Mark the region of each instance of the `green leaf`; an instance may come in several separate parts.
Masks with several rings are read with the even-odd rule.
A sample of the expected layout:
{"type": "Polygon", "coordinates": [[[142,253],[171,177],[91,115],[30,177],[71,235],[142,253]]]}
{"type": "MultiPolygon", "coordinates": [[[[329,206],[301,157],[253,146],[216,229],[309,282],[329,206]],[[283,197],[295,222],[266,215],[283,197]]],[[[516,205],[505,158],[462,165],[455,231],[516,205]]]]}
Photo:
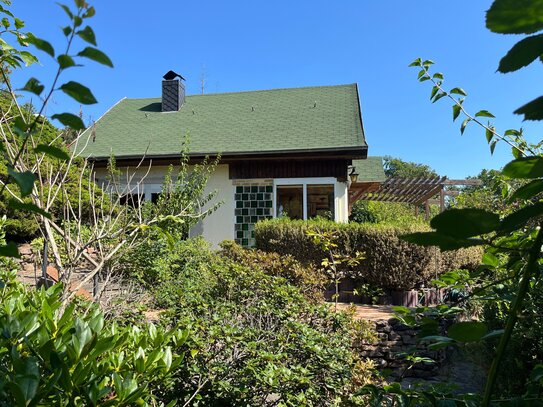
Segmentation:
{"type": "Polygon", "coordinates": [[[87,10],[82,16],[84,19],[93,17],[95,14],[95,8],[91,6],[87,10]]]}
{"type": "Polygon", "coordinates": [[[433,86],[431,93],[430,99],[432,100],[435,96],[439,90],[439,87],[437,86],[433,86]]]}
{"type": "Polygon", "coordinates": [[[485,130],[485,135],[488,143],[490,143],[490,142],[494,136],[494,132],[492,130],[488,129],[485,130]]]}
{"type": "Polygon", "coordinates": [[[524,207],[513,213],[507,216],[502,220],[500,228],[503,231],[511,231],[519,228],[524,225],[530,220],[537,217],[543,215],[543,202],[541,202],[533,205],[524,207]]]}
{"type": "Polygon", "coordinates": [[[482,117],[495,118],[495,116],[493,114],[486,110],[481,110],[475,114],[475,117],[482,117]]]}
{"type": "Polygon", "coordinates": [[[107,66],[112,67],[113,67],[113,64],[107,55],[101,51],[95,48],[91,47],[87,47],[77,54],[79,55],[77,56],[85,57],[107,66]]]}
{"type": "Polygon", "coordinates": [[[23,21],[18,18],[14,18],[14,21],[16,29],[19,29],[17,30],[24,28],[25,24],[24,21],[23,21]]]}
{"type": "Polygon", "coordinates": [[[511,196],[510,201],[513,201],[517,199],[529,199],[535,196],[543,191],[543,180],[539,179],[536,179],[525,185],[517,189],[511,196]]]}
{"type": "Polygon", "coordinates": [[[436,216],[431,220],[430,224],[438,233],[458,238],[465,238],[477,236],[495,231],[500,225],[499,216],[496,214],[482,209],[470,208],[462,209],[450,209],[436,216]]]}
{"type": "Polygon", "coordinates": [[[20,258],[20,254],[19,254],[17,245],[13,242],[9,242],[5,245],[0,245],[0,256],[5,257],[7,257],[20,258]]]}
{"type": "Polygon", "coordinates": [[[415,244],[423,246],[437,246],[444,251],[451,250],[456,250],[461,248],[475,246],[483,244],[483,241],[479,239],[473,239],[459,238],[449,235],[445,235],[435,232],[419,232],[411,234],[407,234],[399,237],[403,240],[415,244]]]}
{"type": "Polygon", "coordinates": [[[15,133],[21,137],[26,137],[28,136],[29,126],[21,116],[17,116],[16,118],[12,120],[13,129],[15,133]]]}
{"type": "Polygon", "coordinates": [[[33,64],[38,62],[38,58],[29,52],[27,51],[21,51],[20,53],[20,57],[22,58],[25,63],[26,66],[29,66],[33,64]]]}
{"type": "Polygon", "coordinates": [[[57,120],[63,124],[63,125],[75,130],[84,130],[85,126],[82,120],[79,116],[69,113],[62,113],[51,116],[51,119],[57,120]]]}
{"type": "Polygon", "coordinates": [[[425,60],[422,64],[424,67],[429,68],[429,66],[435,64],[432,60],[425,60]]]}
{"type": "Polygon", "coordinates": [[[528,65],[543,54],[543,36],[541,33],[540,35],[532,36],[526,38],[520,41],[512,47],[508,53],[500,60],[498,71],[502,73],[512,72],[528,65]]]}
{"type": "Polygon", "coordinates": [[[454,94],[458,94],[463,96],[467,96],[467,94],[462,88],[456,87],[452,89],[451,89],[449,93],[454,94]]]}
{"type": "Polygon", "coordinates": [[[32,203],[25,203],[15,200],[11,200],[7,203],[9,207],[17,210],[26,211],[37,213],[45,217],[50,219],[51,218],[51,214],[47,212],[43,209],[32,203]]]}
{"type": "Polygon", "coordinates": [[[22,172],[16,172],[13,168],[9,167],[8,169],[8,173],[16,183],[18,186],[22,196],[28,196],[32,191],[35,179],[35,175],[30,171],[22,172]]]}
{"type": "Polygon", "coordinates": [[[492,142],[491,140],[490,146],[490,150],[491,154],[493,154],[497,143],[499,141],[497,140],[493,140],[492,142]]]}
{"type": "Polygon", "coordinates": [[[461,107],[459,105],[455,104],[452,106],[453,114],[453,122],[457,119],[461,112],[461,107]]]}
{"type": "Polygon", "coordinates": [[[443,74],[439,72],[438,72],[434,74],[433,74],[432,78],[434,79],[443,80],[444,78],[443,74]]]}
{"type": "Polygon", "coordinates": [[[85,41],[95,46],[97,45],[96,40],[96,38],[94,32],[90,26],[86,26],[85,28],[81,30],[76,32],[77,35],[85,41]]]}
{"type": "Polygon", "coordinates": [[[23,367],[20,369],[16,369],[16,373],[14,378],[14,382],[10,383],[12,386],[12,390],[16,390],[14,393],[19,402],[19,405],[29,405],[31,400],[33,399],[37,392],[40,379],[40,374],[37,359],[33,357],[28,357],[23,362],[23,367]]]}
{"type": "Polygon", "coordinates": [[[75,66],[76,65],[74,60],[68,55],[62,54],[57,57],[57,60],[61,69],[64,69],[75,66]]]}
{"type": "Polygon", "coordinates": [[[503,335],[504,331],[504,329],[500,329],[498,330],[494,330],[488,333],[481,338],[482,340],[486,340],[500,337],[503,335]]]}
{"type": "Polygon", "coordinates": [[[536,121],[543,120],[543,95],[531,101],[514,111],[514,113],[520,115],[524,115],[524,120],[529,120],[536,121]]]}
{"type": "Polygon", "coordinates": [[[89,88],[86,87],[77,82],[71,81],[60,86],[60,89],[65,93],[77,101],[83,104],[93,104],[97,103],[97,101],[92,93],[89,88]]]}
{"type": "Polygon", "coordinates": [[[53,146],[45,144],[38,144],[34,150],[37,153],[43,153],[51,157],[57,158],[64,161],[68,161],[70,158],[69,154],[65,151],[60,148],[53,146]]]}
{"type": "Polygon", "coordinates": [[[74,16],[73,21],[74,28],[75,27],[80,27],[83,22],[82,18],[79,16],[74,16]]]}
{"type": "Polygon", "coordinates": [[[464,132],[467,125],[471,120],[470,118],[466,118],[462,123],[460,128],[461,134],[462,136],[464,132]]]}
{"type": "Polygon", "coordinates": [[[73,14],[69,8],[69,7],[63,4],[56,3],[65,11],[65,13],[70,17],[68,18],[73,19],[74,15],[73,14]]]}
{"type": "Polygon", "coordinates": [[[62,30],[65,36],[67,37],[71,34],[72,30],[72,28],[70,26],[66,26],[62,28],[62,30]]]}
{"type": "Polygon", "coordinates": [[[27,91],[35,94],[39,96],[43,91],[45,87],[37,79],[33,77],[29,79],[25,85],[21,90],[27,91]]]}
{"type": "Polygon", "coordinates": [[[535,156],[531,156],[529,157],[524,157],[518,158],[506,164],[502,171],[502,174],[511,178],[520,178],[524,179],[537,178],[543,177],[543,157],[535,156]]]}
{"type": "Polygon", "coordinates": [[[434,103],[443,97],[447,96],[448,95],[444,92],[440,91],[441,92],[438,92],[435,96],[432,101],[432,103],[434,103]]]}
{"type": "Polygon", "coordinates": [[[55,57],[55,53],[54,49],[50,43],[37,37],[30,33],[28,33],[27,36],[26,40],[28,43],[33,45],[38,49],[45,52],[51,56],[51,57],[55,57]]]}
{"type": "Polygon", "coordinates": [[[421,58],[418,58],[416,59],[407,66],[409,67],[418,67],[420,66],[422,62],[421,58]]]}
{"type": "Polygon", "coordinates": [[[459,342],[473,342],[480,341],[484,337],[487,332],[487,328],[485,324],[481,322],[469,321],[465,322],[459,322],[452,325],[448,330],[448,336],[453,339],[459,342]]]}
{"type": "Polygon", "coordinates": [[[492,267],[495,268],[499,266],[499,259],[493,254],[489,252],[485,252],[482,258],[482,264],[484,264],[492,267]]]}
{"type": "Polygon", "coordinates": [[[486,15],[486,25],[488,29],[496,33],[509,34],[519,34],[524,33],[529,34],[543,29],[543,0],[494,0],[486,15]]]}

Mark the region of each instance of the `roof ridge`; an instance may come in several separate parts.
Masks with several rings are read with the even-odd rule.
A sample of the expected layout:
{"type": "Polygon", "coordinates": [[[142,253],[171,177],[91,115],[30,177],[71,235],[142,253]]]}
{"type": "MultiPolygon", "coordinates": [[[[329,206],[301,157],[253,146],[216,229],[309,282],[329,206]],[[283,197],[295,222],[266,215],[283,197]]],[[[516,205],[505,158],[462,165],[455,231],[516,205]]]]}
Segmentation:
{"type": "MultiPolygon", "coordinates": [[[[304,86],[298,87],[263,89],[255,90],[237,91],[218,93],[197,94],[187,95],[185,97],[196,97],[217,96],[237,94],[250,93],[270,92],[290,90],[316,89],[321,88],[346,87],[350,87],[355,86],[358,84],[355,81],[355,83],[328,85],[304,86]]],[[[160,95],[155,97],[135,98],[128,98],[126,97],[121,100],[143,100],[160,99],[160,95]]]]}

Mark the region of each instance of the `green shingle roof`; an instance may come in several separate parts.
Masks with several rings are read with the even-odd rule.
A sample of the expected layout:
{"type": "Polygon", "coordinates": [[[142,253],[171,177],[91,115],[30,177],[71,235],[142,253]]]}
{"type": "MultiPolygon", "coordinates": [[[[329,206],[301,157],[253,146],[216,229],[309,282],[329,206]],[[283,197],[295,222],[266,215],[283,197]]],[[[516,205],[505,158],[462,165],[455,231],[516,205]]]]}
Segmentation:
{"type": "Polygon", "coordinates": [[[352,164],[355,168],[355,172],[359,174],[357,182],[383,182],[387,179],[384,171],[382,157],[376,156],[368,156],[367,159],[361,160],[353,160],[352,164]]]}
{"type": "Polygon", "coordinates": [[[112,153],[117,157],[137,157],[146,152],[147,156],[165,156],[179,154],[185,134],[189,134],[191,154],[253,154],[283,151],[287,152],[338,149],[342,150],[352,148],[358,152],[367,146],[362,127],[357,84],[313,87],[187,96],[185,103],[178,112],[161,112],[161,98],[135,99],[122,99],[100,118],[93,127],[85,132],[83,140],[89,140],[83,155],[98,158],[109,157],[112,153]]]}

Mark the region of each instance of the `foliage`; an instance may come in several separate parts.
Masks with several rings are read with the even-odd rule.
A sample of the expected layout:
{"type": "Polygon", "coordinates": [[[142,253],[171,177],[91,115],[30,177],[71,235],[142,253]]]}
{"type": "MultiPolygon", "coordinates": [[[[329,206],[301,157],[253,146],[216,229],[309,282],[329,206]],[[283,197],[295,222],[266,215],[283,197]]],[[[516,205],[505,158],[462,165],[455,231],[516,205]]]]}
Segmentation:
{"type": "MultiPolygon", "coordinates": [[[[530,314],[538,308],[526,303],[530,298],[536,302],[541,289],[541,251],[543,244],[543,232],[541,221],[543,210],[539,195],[543,188],[543,163],[542,142],[530,144],[519,130],[509,129],[500,135],[492,123],[485,124],[482,120],[495,117],[486,109],[473,114],[468,113],[463,105],[466,92],[458,86],[447,91],[443,87],[443,74],[430,72],[433,61],[419,58],[410,65],[419,68],[418,81],[430,81],[433,85],[431,92],[432,103],[444,97],[453,102],[452,111],[454,121],[461,115],[466,116],[460,127],[461,134],[469,123],[474,122],[483,128],[492,154],[498,141],[509,145],[514,159],[503,168],[500,175],[513,181],[513,190],[504,196],[513,205],[511,213],[496,213],[487,209],[473,208],[452,209],[433,218],[431,224],[434,231],[414,233],[404,237],[407,241],[427,246],[437,246],[445,250],[483,245],[487,247],[481,267],[469,275],[444,276],[450,286],[457,287],[462,284],[469,287],[471,297],[484,301],[494,301],[489,306],[493,314],[486,319],[500,329],[488,333],[488,326],[481,322],[459,321],[448,328],[448,336],[432,335],[422,338],[431,342],[433,347],[455,346],[459,343],[475,341],[497,341],[484,392],[480,404],[485,407],[498,403],[502,405],[541,405],[543,393],[542,366],[537,364],[528,378],[526,374],[520,376],[527,381],[510,386],[506,383],[504,399],[494,401],[496,384],[505,359],[508,366],[522,358],[507,357],[508,350],[522,344],[531,349],[534,342],[530,334],[540,334],[536,325],[533,330],[521,325],[524,318],[532,319],[530,314]],[[504,310],[508,316],[499,315],[504,310]]],[[[508,0],[495,0],[487,13],[487,27],[496,33],[531,34],[543,29],[540,0],[526,0],[521,3],[508,0]]],[[[502,72],[511,72],[529,64],[541,55],[539,34],[525,38],[517,43],[501,61],[498,70],[502,72]]],[[[516,114],[523,114],[526,120],[543,120],[543,98],[540,97],[516,110],[516,114]]],[[[526,371],[536,363],[522,360],[520,370],[526,371]]],[[[418,320],[423,326],[436,325],[432,318],[418,320]]],[[[474,405],[464,397],[454,405],[474,405]]],[[[413,323],[417,322],[416,316],[408,315],[413,323]]],[[[438,313],[451,311],[446,309],[435,309],[438,313]]],[[[377,395],[382,398],[383,392],[378,390],[377,395]]]]}
{"type": "Polygon", "coordinates": [[[294,221],[286,219],[278,219],[258,223],[255,228],[256,245],[261,250],[291,255],[301,262],[307,264],[319,265],[328,255],[322,248],[316,247],[307,233],[310,230],[338,233],[338,251],[344,255],[355,257],[356,252],[363,252],[365,258],[356,266],[347,268],[349,277],[362,279],[367,283],[383,288],[400,290],[428,284],[438,276],[445,272],[462,267],[472,268],[478,264],[481,254],[479,249],[466,249],[453,252],[443,252],[436,249],[417,246],[401,240],[400,236],[409,232],[427,230],[427,226],[417,225],[403,227],[380,224],[339,224],[328,221],[294,221]]]}
{"type": "Polygon", "coordinates": [[[206,193],[205,188],[210,176],[214,171],[221,157],[218,157],[210,163],[207,157],[201,163],[193,165],[189,170],[189,155],[190,139],[186,136],[183,145],[183,149],[180,153],[180,160],[179,167],[175,170],[171,164],[164,177],[161,190],[156,205],[147,204],[146,216],[150,218],[159,217],[158,225],[163,233],[169,234],[176,238],[186,239],[191,228],[218,208],[222,202],[214,203],[204,212],[203,208],[210,203],[215,196],[217,192],[206,193]]]}
{"type": "Polygon", "coordinates": [[[0,278],[0,294],[2,306],[0,310],[0,324],[3,334],[0,338],[0,404],[5,405],[29,406],[35,405],[81,406],[85,405],[124,406],[149,403],[154,400],[158,390],[167,384],[170,374],[182,361],[182,353],[172,354],[172,347],[178,348],[187,340],[188,331],[161,329],[153,325],[120,327],[113,323],[106,321],[96,305],[71,303],[66,309],[62,309],[60,300],[60,286],[54,286],[48,290],[30,290],[15,280],[15,274],[3,272],[0,278]]]}
{"type": "Polygon", "coordinates": [[[527,183],[520,180],[511,179],[502,175],[500,171],[483,169],[475,178],[481,180],[481,185],[464,187],[459,194],[454,200],[451,206],[455,208],[467,208],[469,207],[483,209],[490,211],[494,211],[503,215],[510,213],[519,207],[518,202],[513,202],[509,199],[515,191],[527,183]]]}
{"type": "Polygon", "coordinates": [[[267,252],[256,249],[246,249],[232,241],[225,241],[220,244],[221,249],[220,255],[225,257],[242,266],[253,269],[257,269],[268,275],[284,278],[289,284],[296,286],[307,298],[316,301],[322,300],[326,279],[325,275],[319,270],[315,268],[306,266],[297,261],[293,256],[267,252]]]}
{"type": "Polygon", "coordinates": [[[386,156],[383,158],[385,174],[388,178],[395,177],[415,178],[419,177],[432,178],[439,176],[436,171],[427,165],[411,162],[407,162],[399,158],[395,158],[390,156],[386,156]]]}
{"type": "Polygon", "coordinates": [[[339,247],[339,234],[335,231],[308,230],[307,234],[312,240],[316,247],[322,250],[326,255],[321,262],[322,269],[330,278],[335,288],[335,292],[332,297],[335,303],[335,309],[336,311],[339,298],[339,285],[342,279],[346,277],[349,269],[358,266],[364,257],[363,254],[357,251],[353,253],[345,254],[339,247]]]}
{"type": "MultiPolygon", "coordinates": [[[[353,321],[348,314],[332,312],[327,305],[310,300],[296,287],[286,280],[301,281],[297,272],[279,270],[280,264],[274,255],[267,259],[263,253],[247,251],[231,244],[224,244],[223,255],[208,250],[204,241],[199,238],[177,242],[164,258],[155,260],[162,264],[161,278],[148,287],[155,295],[157,306],[168,309],[162,313],[165,325],[191,326],[191,336],[181,352],[192,351],[175,373],[175,383],[161,395],[164,401],[176,399],[200,405],[332,405],[350,394],[354,380],[367,381],[371,378],[370,366],[357,358],[351,347],[354,339],[373,337],[368,325],[353,321]],[[265,264],[257,265],[254,260],[265,257],[265,264]]],[[[283,262],[289,266],[296,264],[294,260],[286,258],[283,262]]]]}
{"type": "Polygon", "coordinates": [[[403,203],[384,202],[376,201],[368,201],[358,200],[353,206],[349,221],[360,223],[386,223],[401,226],[406,226],[427,223],[422,215],[416,215],[413,206],[403,203]]]}
{"type": "MultiPolygon", "coordinates": [[[[502,396],[514,394],[522,394],[525,389],[525,385],[529,382],[531,373],[543,359],[543,321],[541,317],[543,313],[543,293],[542,280],[534,282],[532,289],[527,295],[524,309],[517,323],[517,327],[513,333],[505,356],[498,374],[496,393],[502,396]],[[510,372],[516,372],[512,376],[510,372]]],[[[503,330],[512,304],[511,300],[518,288],[518,284],[503,284],[496,287],[495,294],[501,298],[495,301],[484,301],[483,318],[489,330],[494,331],[503,330]]],[[[487,344],[490,353],[496,347],[495,340],[487,344]]]]}
{"type": "MultiPolygon", "coordinates": [[[[6,215],[9,219],[5,229],[9,238],[20,241],[27,241],[35,237],[39,229],[39,219],[34,216],[29,216],[28,211],[13,204],[14,197],[5,189],[0,199],[0,215],[6,215]]],[[[76,159],[73,166],[69,168],[64,183],[67,192],[65,198],[75,207],[80,199],[81,205],[83,219],[89,219],[91,212],[91,204],[88,191],[80,190],[78,182],[81,171],[88,172],[84,167],[81,159],[76,159]]],[[[59,136],[59,132],[50,122],[47,118],[41,118],[39,138],[41,143],[54,147],[67,154],[67,149],[59,136]]],[[[17,191],[17,184],[8,177],[8,162],[3,155],[0,159],[0,178],[10,191],[17,191]]],[[[49,165],[58,169],[64,162],[56,157],[33,155],[28,155],[29,164],[36,165],[38,159],[42,161],[41,166],[49,165]]],[[[8,96],[4,92],[0,97],[0,113],[5,116],[13,107],[8,96]]],[[[49,209],[53,219],[63,219],[63,206],[58,202],[49,209]]],[[[19,107],[24,117],[32,116],[33,107],[26,105],[19,107]]],[[[22,198],[19,193],[17,197],[27,204],[33,202],[30,197],[22,198]]],[[[50,188],[44,188],[45,193],[51,193],[50,188]]],[[[97,189],[96,193],[100,194],[101,190],[97,189]]]]}

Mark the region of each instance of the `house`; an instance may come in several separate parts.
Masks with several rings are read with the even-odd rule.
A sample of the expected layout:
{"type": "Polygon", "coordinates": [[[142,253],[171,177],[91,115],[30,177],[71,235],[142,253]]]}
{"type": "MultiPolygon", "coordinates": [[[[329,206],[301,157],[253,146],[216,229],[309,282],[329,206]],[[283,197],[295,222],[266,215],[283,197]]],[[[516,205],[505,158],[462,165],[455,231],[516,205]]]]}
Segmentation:
{"type": "MultiPolygon", "coordinates": [[[[133,167],[143,158],[153,166],[144,183],[142,195],[149,200],[159,193],[167,165],[178,163],[184,137],[188,133],[190,140],[190,159],[195,163],[207,156],[214,157],[220,154],[220,163],[208,183],[207,189],[218,191],[217,199],[224,202],[220,208],[204,220],[193,230],[193,234],[201,234],[214,245],[226,239],[233,239],[246,246],[254,245],[253,231],[255,223],[260,220],[283,215],[298,219],[326,216],[339,222],[348,222],[350,173],[354,173],[353,160],[365,161],[368,148],[364,133],[357,85],[322,86],[186,96],[182,77],[171,71],[162,80],[162,98],[123,99],[113,106],[83,135],[86,142],[84,154],[93,160],[98,181],[105,177],[107,162],[111,155],[115,155],[117,168],[133,167]]],[[[363,178],[366,173],[382,172],[380,160],[375,169],[366,169],[359,177],[363,178]]]]}

